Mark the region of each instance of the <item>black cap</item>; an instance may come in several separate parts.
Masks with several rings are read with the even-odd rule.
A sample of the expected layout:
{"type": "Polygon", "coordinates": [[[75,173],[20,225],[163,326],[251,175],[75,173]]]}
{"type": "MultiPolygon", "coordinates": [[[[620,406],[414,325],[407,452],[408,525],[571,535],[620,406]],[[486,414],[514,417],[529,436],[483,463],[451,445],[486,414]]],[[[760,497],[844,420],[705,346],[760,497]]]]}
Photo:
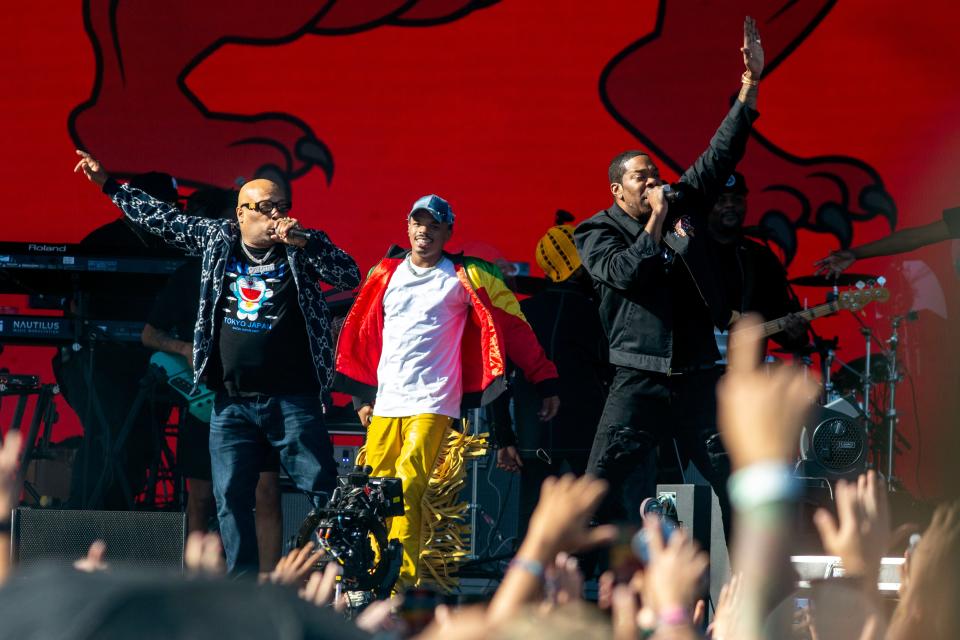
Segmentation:
{"type": "Polygon", "coordinates": [[[721,190],[722,193],[731,193],[744,196],[749,192],[744,178],[741,173],[734,171],[727,179],[721,190]]]}

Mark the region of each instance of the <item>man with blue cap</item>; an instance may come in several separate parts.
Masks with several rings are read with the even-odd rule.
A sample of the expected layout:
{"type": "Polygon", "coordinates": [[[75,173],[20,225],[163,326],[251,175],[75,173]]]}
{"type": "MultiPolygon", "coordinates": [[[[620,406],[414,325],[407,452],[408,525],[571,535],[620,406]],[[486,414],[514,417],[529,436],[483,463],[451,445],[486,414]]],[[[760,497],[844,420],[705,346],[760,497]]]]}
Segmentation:
{"type": "Polygon", "coordinates": [[[454,515],[462,512],[456,487],[466,477],[463,459],[484,454],[484,441],[453,429],[465,409],[487,404],[504,391],[507,354],[522,369],[542,399],[539,415],[543,421],[551,419],[559,409],[556,368],[546,357],[498,267],[481,259],[443,251],[453,232],[454,214],[448,202],[435,194],[417,199],[407,217],[408,249],[396,246],[371,270],[343,324],[338,343],[334,388],[354,395],[354,405],[367,432],[365,450],[360,461],[372,467],[372,475],[402,479],[405,514],[391,519],[389,535],[404,545],[399,586],[406,587],[429,581],[446,590],[455,586],[450,573],[466,554],[463,522],[454,515]]]}

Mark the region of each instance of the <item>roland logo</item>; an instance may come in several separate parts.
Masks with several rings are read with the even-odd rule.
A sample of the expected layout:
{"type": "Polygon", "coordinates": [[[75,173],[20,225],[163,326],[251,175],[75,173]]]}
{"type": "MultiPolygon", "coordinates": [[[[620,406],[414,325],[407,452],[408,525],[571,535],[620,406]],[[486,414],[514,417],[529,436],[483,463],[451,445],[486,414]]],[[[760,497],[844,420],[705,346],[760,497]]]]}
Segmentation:
{"type": "Polygon", "coordinates": [[[67,250],[67,245],[61,245],[39,244],[30,243],[27,247],[28,251],[37,252],[50,252],[65,253],[67,250]]]}

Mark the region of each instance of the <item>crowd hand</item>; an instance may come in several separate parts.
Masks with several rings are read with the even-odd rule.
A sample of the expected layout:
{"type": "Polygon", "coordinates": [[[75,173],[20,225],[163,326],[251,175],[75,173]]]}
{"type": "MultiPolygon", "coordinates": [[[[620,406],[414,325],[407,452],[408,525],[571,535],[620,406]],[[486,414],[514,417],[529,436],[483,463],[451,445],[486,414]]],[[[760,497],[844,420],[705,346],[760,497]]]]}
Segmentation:
{"type": "Polygon", "coordinates": [[[551,606],[562,606],[583,599],[584,577],[580,570],[578,560],[565,552],[557,553],[554,563],[548,565],[545,570],[546,586],[546,605],[551,606]]]}
{"type": "Polygon", "coordinates": [[[337,579],[342,574],[342,568],[335,562],[329,562],[325,567],[323,572],[315,571],[311,574],[305,585],[298,592],[299,596],[306,601],[319,607],[333,605],[336,610],[340,611],[346,608],[346,600],[342,597],[334,603],[337,579]]]}
{"type": "Polygon", "coordinates": [[[372,416],[373,406],[372,404],[365,404],[358,409],[357,412],[362,426],[366,428],[370,426],[372,416]]]}
{"type": "Polygon", "coordinates": [[[756,21],[752,17],[748,16],[744,18],[743,35],[743,45],[741,49],[743,56],[744,65],[752,80],[759,80],[763,72],[765,61],[760,35],[756,25],[756,21]]]}
{"type": "Polygon", "coordinates": [[[930,525],[923,534],[920,540],[909,554],[909,572],[904,586],[901,590],[901,604],[906,599],[913,601],[914,606],[919,605],[918,600],[929,596],[930,589],[936,589],[943,579],[937,577],[954,570],[952,559],[960,546],[960,501],[939,506],[934,514],[930,525]]]}
{"type": "Polygon", "coordinates": [[[742,575],[738,573],[733,575],[729,581],[722,588],[716,606],[713,620],[708,627],[707,632],[711,640],[730,640],[736,638],[734,631],[737,627],[742,604],[741,588],[742,580],[742,575]]]}
{"type": "Polygon", "coordinates": [[[435,610],[434,621],[420,634],[415,636],[415,640],[484,640],[494,636],[493,629],[494,625],[489,618],[487,610],[481,605],[462,607],[453,609],[445,605],[438,605],[435,610]]]}
{"type": "Polygon", "coordinates": [[[184,564],[189,574],[198,575],[219,576],[225,574],[226,568],[220,538],[216,533],[207,533],[199,531],[189,533],[186,543],[184,553],[184,564]]]}
{"type": "Polygon", "coordinates": [[[306,246],[306,238],[290,236],[289,233],[291,229],[303,230],[299,222],[296,218],[285,217],[277,220],[276,224],[273,230],[274,239],[279,242],[303,248],[302,247],[306,246]]]}
{"type": "Polygon", "coordinates": [[[588,475],[577,478],[570,473],[561,477],[549,477],[543,482],[539,501],[531,517],[527,535],[518,556],[522,557],[523,546],[534,553],[550,562],[560,551],[573,552],[589,549],[615,540],[617,531],[615,526],[609,525],[592,528],[587,525],[607,490],[607,482],[588,475]]]}
{"type": "Polygon", "coordinates": [[[840,557],[843,564],[845,575],[863,576],[866,584],[875,585],[882,557],[889,543],[890,531],[890,519],[886,485],[881,476],[872,470],[860,476],[855,483],[840,480],[835,487],[835,502],[839,519],[839,526],[830,512],[822,508],[818,509],[813,517],[826,553],[840,557]]]}
{"type": "Polygon", "coordinates": [[[402,595],[397,594],[388,599],[374,601],[369,605],[356,617],[355,622],[358,628],[372,635],[387,632],[393,632],[393,635],[406,636],[403,632],[405,626],[402,619],[395,615],[396,610],[402,605],[403,599],[402,595]]]}
{"type": "Polygon", "coordinates": [[[105,561],[106,543],[102,540],[97,539],[91,544],[85,557],[77,560],[73,564],[74,569],[87,573],[94,573],[108,570],[109,566],[105,561]]]}
{"type": "Polygon", "coordinates": [[[19,497],[21,488],[17,482],[20,452],[23,440],[22,435],[18,430],[11,429],[7,433],[0,448],[0,519],[5,520],[10,519],[12,511],[19,501],[19,497]]]}
{"type": "Polygon", "coordinates": [[[728,353],[728,368],[717,389],[719,428],[734,470],[762,461],[787,461],[791,458],[797,442],[801,426],[814,404],[818,391],[818,384],[804,377],[803,372],[792,366],[777,366],[770,372],[761,365],[763,341],[759,318],[754,314],[748,314],[731,330],[728,353]]]}
{"type": "Polygon", "coordinates": [[[650,561],[643,573],[642,582],[643,593],[646,597],[644,604],[660,614],[669,609],[680,607],[692,613],[702,586],[702,577],[709,564],[709,556],[700,550],[698,546],[683,529],[675,530],[668,542],[664,543],[658,520],[650,518],[644,524],[647,533],[650,552],[650,561]]]}
{"type": "Polygon", "coordinates": [[[82,171],[90,181],[102,187],[109,177],[99,162],[88,153],[78,149],[75,151],[81,158],[74,168],[74,173],[82,171]]]}
{"type": "Polygon", "coordinates": [[[560,406],[560,400],[558,396],[550,396],[542,400],[541,407],[537,414],[540,421],[546,422],[553,419],[558,413],[560,406]]]}
{"type": "Polygon", "coordinates": [[[497,468],[513,473],[521,471],[523,464],[520,456],[515,446],[508,446],[497,449],[497,468]]]}
{"type": "Polygon", "coordinates": [[[268,581],[274,584],[291,585],[298,585],[303,584],[309,574],[315,570],[317,562],[325,555],[323,549],[314,550],[315,545],[314,541],[309,541],[301,548],[295,549],[280,559],[273,571],[269,574],[268,581]]]}
{"type": "Polygon", "coordinates": [[[834,251],[826,257],[819,260],[813,264],[817,267],[814,275],[819,275],[836,277],[853,264],[857,259],[853,251],[849,250],[834,251]]]}

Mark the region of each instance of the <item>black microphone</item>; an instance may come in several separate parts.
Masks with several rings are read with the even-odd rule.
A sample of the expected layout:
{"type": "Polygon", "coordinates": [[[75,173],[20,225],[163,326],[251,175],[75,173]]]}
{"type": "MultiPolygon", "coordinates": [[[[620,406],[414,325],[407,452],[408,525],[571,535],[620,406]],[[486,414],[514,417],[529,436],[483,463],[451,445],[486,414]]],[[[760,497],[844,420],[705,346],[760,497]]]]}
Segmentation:
{"type": "Polygon", "coordinates": [[[299,239],[308,240],[312,237],[310,232],[308,230],[300,228],[292,228],[287,231],[287,235],[290,237],[299,239]]]}
{"type": "Polygon", "coordinates": [[[681,202],[685,199],[686,193],[685,195],[686,186],[681,183],[671,184],[667,183],[663,185],[663,195],[668,204],[675,204],[681,202]]]}

